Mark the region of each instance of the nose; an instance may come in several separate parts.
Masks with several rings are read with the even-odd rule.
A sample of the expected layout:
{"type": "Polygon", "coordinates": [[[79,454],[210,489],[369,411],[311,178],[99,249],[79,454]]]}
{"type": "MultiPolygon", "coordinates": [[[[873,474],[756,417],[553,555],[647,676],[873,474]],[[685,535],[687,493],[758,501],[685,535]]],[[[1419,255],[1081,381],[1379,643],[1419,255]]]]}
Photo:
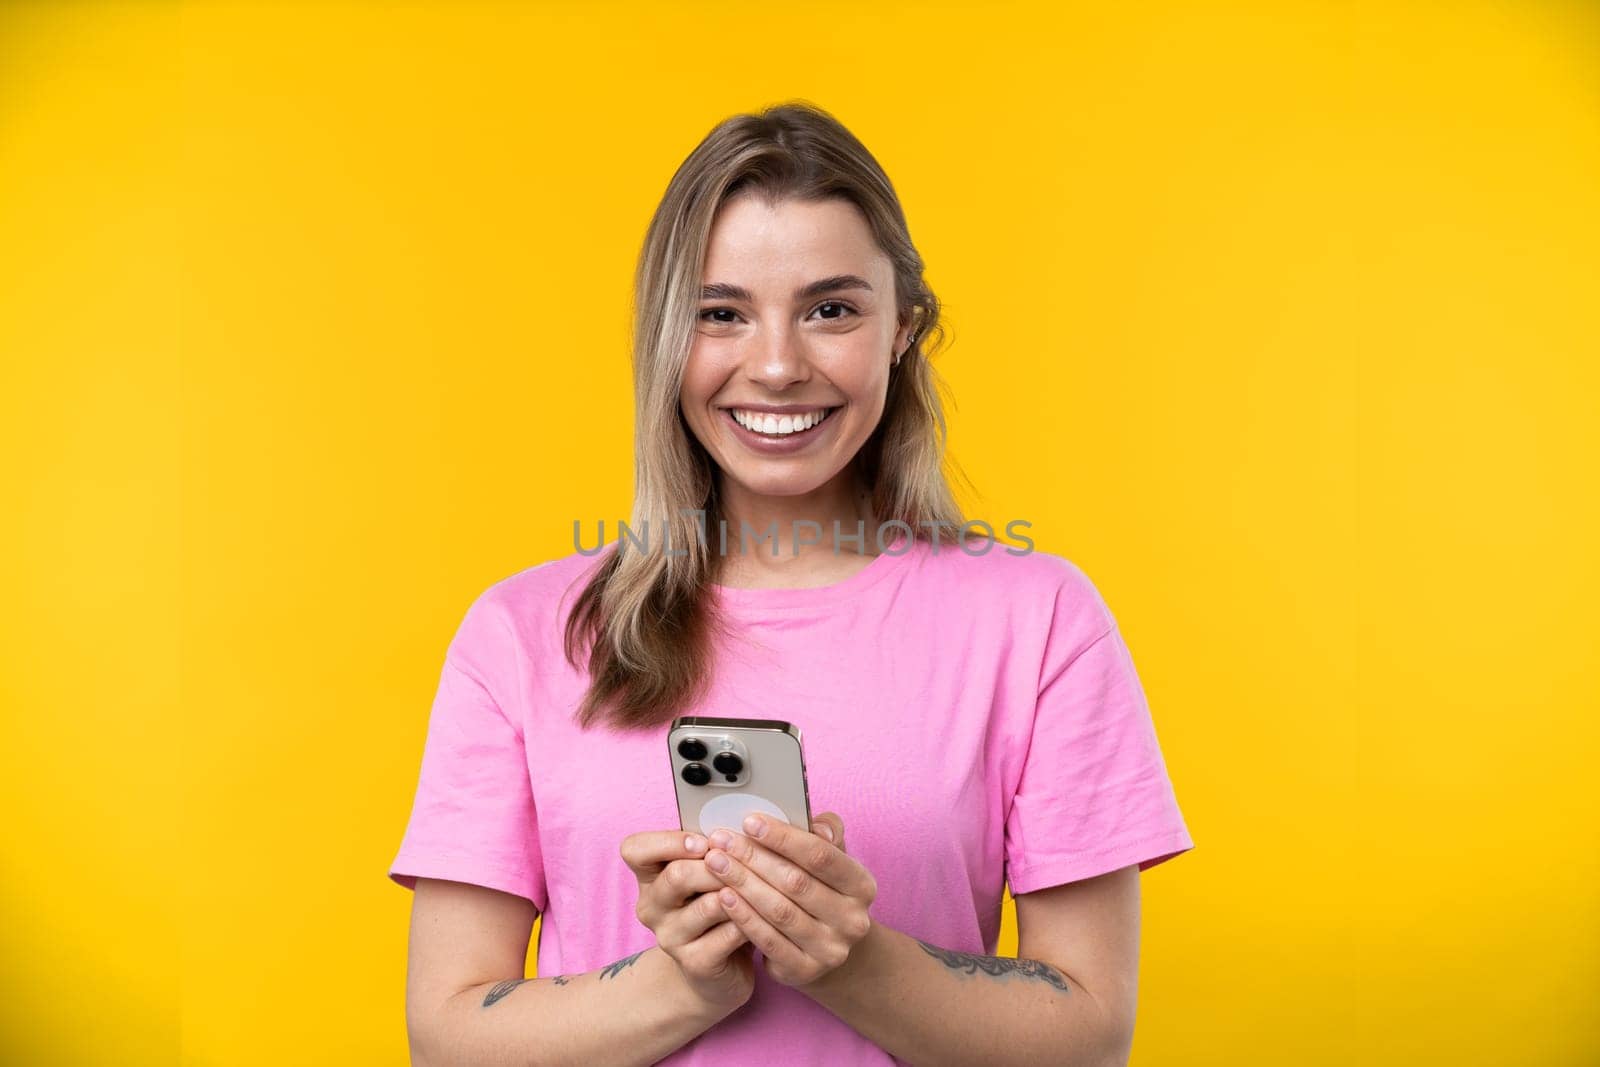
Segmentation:
{"type": "Polygon", "coordinates": [[[746,374],[749,379],[774,392],[779,392],[791,386],[807,381],[811,375],[809,359],[803,342],[792,329],[781,325],[759,332],[752,338],[746,360],[746,374]]]}

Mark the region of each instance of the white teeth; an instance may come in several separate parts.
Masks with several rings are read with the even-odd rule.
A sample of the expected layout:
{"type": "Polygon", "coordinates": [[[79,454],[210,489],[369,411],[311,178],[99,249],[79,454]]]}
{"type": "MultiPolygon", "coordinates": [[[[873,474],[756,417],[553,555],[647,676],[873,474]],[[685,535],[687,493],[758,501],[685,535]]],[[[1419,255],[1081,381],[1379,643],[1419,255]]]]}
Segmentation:
{"type": "Polygon", "coordinates": [[[829,409],[823,409],[798,415],[780,415],[766,414],[735,409],[732,413],[735,420],[748,429],[768,435],[781,436],[803,431],[812,427],[824,419],[829,413],[829,409]]]}

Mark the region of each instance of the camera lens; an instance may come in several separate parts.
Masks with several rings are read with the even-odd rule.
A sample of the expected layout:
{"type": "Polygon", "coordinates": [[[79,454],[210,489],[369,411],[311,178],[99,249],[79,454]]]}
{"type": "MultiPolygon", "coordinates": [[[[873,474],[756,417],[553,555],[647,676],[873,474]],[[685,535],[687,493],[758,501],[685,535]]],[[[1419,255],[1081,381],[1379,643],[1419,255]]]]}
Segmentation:
{"type": "Polygon", "coordinates": [[[742,760],[737,754],[730,752],[721,752],[713,759],[713,767],[720,773],[727,775],[737,775],[742,769],[743,765],[742,760]]]}
{"type": "Polygon", "coordinates": [[[677,750],[679,755],[686,760],[695,761],[704,759],[708,751],[704,743],[697,739],[687,738],[680,741],[677,750]]]}
{"type": "Polygon", "coordinates": [[[682,771],[682,777],[689,784],[693,786],[702,786],[708,783],[711,777],[710,773],[704,765],[699,763],[692,763],[685,766],[682,771]]]}

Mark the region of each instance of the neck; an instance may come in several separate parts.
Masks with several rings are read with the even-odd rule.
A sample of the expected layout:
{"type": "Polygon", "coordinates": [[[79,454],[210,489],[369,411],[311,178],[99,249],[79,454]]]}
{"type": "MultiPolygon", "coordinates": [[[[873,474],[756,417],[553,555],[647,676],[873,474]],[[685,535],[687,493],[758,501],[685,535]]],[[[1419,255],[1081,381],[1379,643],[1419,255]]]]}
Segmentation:
{"type": "MultiPolygon", "coordinates": [[[[783,572],[789,574],[827,571],[832,561],[878,555],[876,521],[870,492],[851,466],[830,482],[806,494],[776,496],[756,494],[723,478],[719,485],[722,516],[727,528],[727,548],[722,563],[726,572],[751,573],[783,572]],[[740,533],[746,526],[748,530],[741,546],[740,533]],[[859,528],[861,541],[854,540],[859,528]],[[839,538],[834,538],[837,521],[839,538]],[[777,543],[775,556],[772,541],[777,543]]],[[[720,550],[719,531],[714,526],[706,531],[714,555],[720,550]]]]}

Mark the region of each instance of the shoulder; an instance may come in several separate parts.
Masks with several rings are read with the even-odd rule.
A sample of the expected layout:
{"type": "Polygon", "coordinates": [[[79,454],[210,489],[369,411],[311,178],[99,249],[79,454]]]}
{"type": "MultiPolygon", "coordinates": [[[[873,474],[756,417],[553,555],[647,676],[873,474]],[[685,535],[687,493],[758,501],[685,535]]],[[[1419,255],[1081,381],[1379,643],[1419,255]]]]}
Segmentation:
{"type": "Polygon", "coordinates": [[[520,645],[524,648],[547,647],[552,639],[557,640],[578,597],[604,559],[604,553],[589,554],[575,553],[546,560],[499,579],[477,594],[468,606],[455,642],[484,646],[520,645]]]}
{"type": "Polygon", "coordinates": [[[1060,596],[1079,599],[1099,596],[1094,584],[1079,565],[1065,556],[1031,547],[1026,549],[999,541],[972,537],[962,544],[943,539],[939,545],[926,544],[923,548],[930,575],[940,582],[992,596],[1018,596],[1032,599],[1043,598],[1053,600],[1060,596]]]}
{"type": "Polygon", "coordinates": [[[518,615],[568,607],[604,560],[605,552],[587,554],[576,552],[540,562],[496,581],[479,594],[478,601],[518,615]]]}
{"type": "Polygon", "coordinates": [[[925,572],[945,597],[974,608],[1001,609],[1014,625],[1060,631],[1065,629],[1077,634],[1103,631],[1115,623],[1100,589],[1082,567],[1067,556],[1030,547],[1026,550],[1000,541],[971,538],[963,545],[948,542],[924,547],[925,572]]]}

